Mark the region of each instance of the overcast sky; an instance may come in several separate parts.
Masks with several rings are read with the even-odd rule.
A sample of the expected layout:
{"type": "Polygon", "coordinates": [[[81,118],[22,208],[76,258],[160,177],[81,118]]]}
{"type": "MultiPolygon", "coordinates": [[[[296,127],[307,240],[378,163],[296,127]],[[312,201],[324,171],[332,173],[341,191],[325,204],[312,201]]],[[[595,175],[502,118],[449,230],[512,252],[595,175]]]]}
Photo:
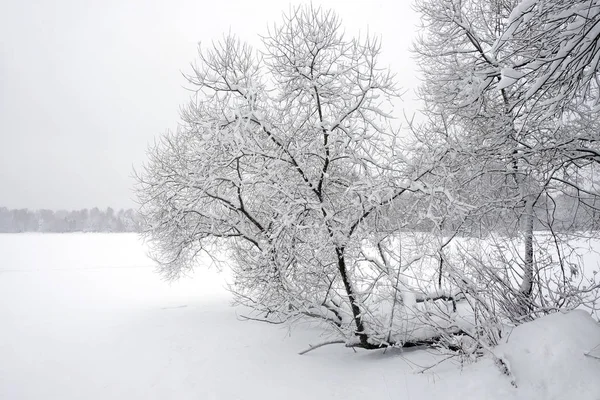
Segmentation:
{"type": "MultiPolygon", "coordinates": [[[[141,0],[0,0],[0,206],[15,208],[77,209],[95,207],[134,207],[132,169],[144,161],[146,148],[154,137],[177,126],[179,105],[186,101],[185,80],[180,73],[189,71],[189,64],[196,58],[198,41],[209,42],[229,31],[254,44],[258,43],[257,34],[265,33],[267,24],[280,21],[281,13],[301,2],[230,0],[183,0],[163,1],[141,0]]],[[[408,51],[418,21],[407,0],[373,1],[314,1],[313,5],[334,9],[342,18],[347,35],[368,31],[383,37],[383,62],[398,74],[400,85],[410,88],[415,86],[414,67],[408,51]]]]}

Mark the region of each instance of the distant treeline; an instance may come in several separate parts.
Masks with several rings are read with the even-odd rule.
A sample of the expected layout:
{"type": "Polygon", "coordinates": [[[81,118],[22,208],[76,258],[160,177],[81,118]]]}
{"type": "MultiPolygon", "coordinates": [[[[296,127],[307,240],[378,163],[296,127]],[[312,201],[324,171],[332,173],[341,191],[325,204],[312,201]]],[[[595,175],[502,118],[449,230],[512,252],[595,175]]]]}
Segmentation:
{"type": "Polygon", "coordinates": [[[141,220],[138,214],[132,209],[121,209],[116,211],[110,207],[104,210],[96,208],[71,211],[61,210],[56,211],[50,210],[9,209],[5,207],[0,207],[0,233],[39,232],[139,232],[141,224],[141,220]]]}

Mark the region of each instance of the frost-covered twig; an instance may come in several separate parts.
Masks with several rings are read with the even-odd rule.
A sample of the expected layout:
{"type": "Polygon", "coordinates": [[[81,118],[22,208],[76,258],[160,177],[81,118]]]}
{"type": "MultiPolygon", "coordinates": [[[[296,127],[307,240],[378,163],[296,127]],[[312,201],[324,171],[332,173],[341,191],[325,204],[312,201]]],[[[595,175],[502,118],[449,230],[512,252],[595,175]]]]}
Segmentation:
{"type": "Polygon", "coordinates": [[[583,354],[585,355],[585,356],[596,359],[600,360],[600,356],[592,354],[596,349],[600,349],[600,344],[596,346],[589,351],[583,354]]]}

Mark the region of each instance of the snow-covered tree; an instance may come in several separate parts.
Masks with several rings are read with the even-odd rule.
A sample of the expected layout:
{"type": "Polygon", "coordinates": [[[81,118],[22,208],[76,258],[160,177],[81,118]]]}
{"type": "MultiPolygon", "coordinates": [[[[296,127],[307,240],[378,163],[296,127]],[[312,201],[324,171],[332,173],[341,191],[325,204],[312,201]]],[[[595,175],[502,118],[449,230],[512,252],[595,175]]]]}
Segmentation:
{"type": "MultiPolygon", "coordinates": [[[[415,5],[422,17],[423,31],[416,47],[425,82],[420,92],[425,104],[425,123],[414,129],[424,148],[448,148],[447,155],[441,160],[438,174],[444,174],[457,196],[472,207],[469,211],[453,218],[463,221],[463,227],[479,224],[486,233],[520,232],[522,251],[504,239],[497,243],[496,261],[506,269],[499,272],[490,267],[493,262],[471,259],[471,265],[482,280],[477,284],[491,294],[490,288],[497,288],[495,295],[504,296],[505,313],[518,322],[528,315],[581,304],[581,293],[598,285],[571,278],[582,276],[581,265],[563,262],[572,251],[569,240],[555,231],[556,199],[564,195],[573,196],[586,214],[593,214],[598,206],[598,189],[594,177],[598,167],[598,123],[593,113],[598,104],[598,5],[596,1],[531,0],[418,0],[415,5]],[[536,250],[535,225],[552,233],[553,250],[539,242],[536,250]]],[[[472,281],[459,274],[454,281],[472,294],[472,281]]],[[[578,213],[571,213],[574,222],[578,213]]]]}
{"type": "Polygon", "coordinates": [[[405,342],[407,332],[398,308],[402,305],[401,263],[395,238],[410,221],[416,227],[415,218],[400,201],[412,192],[432,191],[418,182],[429,170],[407,162],[407,156],[400,151],[397,133],[390,125],[391,99],[398,95],[391,73],[376,64],[380,49],[379,41],[369,36],[357,39],[346,39],[336,14],[311,7],[298,7],[262,38],[263,50],[257,51],[230,35],[211,47],[200,49],[199,60],[188,79],[196,95],[181,113],[182,123],[177,132],[165,134],[149,152],[150,160],[140,173],[137,191],[145,224],[145,233],[163,275],[171,280],[193,269],[199,252],[226,251],[234,274],[233,290],[237,302],[254,308],[257,317],[274,323],[305,316],[325,323],[357,347],[372,348],[405,342]]]}

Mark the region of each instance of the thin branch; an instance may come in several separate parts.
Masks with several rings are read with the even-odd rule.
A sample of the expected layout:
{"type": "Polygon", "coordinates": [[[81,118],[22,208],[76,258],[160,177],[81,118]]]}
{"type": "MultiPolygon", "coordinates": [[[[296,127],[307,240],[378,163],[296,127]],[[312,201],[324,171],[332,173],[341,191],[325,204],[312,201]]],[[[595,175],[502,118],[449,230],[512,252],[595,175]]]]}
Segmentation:
{"type": "Polygon", "coordinates": [[[309,348],[302,351],[297,354],[302,355],[303,355],[308,353],[321,347],[334,344],[343,344],[347,342],[343,340],[333,340],[314,345],[309,345],[309,348]]]}

